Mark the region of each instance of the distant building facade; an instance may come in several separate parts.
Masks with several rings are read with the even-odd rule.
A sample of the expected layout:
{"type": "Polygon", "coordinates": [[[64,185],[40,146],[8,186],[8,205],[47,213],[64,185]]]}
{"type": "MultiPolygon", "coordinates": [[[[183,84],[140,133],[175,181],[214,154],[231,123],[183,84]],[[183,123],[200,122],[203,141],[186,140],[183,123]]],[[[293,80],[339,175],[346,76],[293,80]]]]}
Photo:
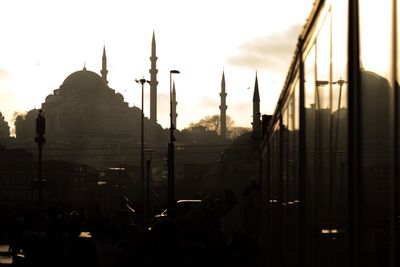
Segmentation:
{"type": "MultiPolygon", "coordinates": [[[[85,165],[56,160],[44,162],[42,167],[43,171],[43,179],[48,180],[42,190],[43,198],[43,204],[46,206],[61,206],[69,208],[75,208],[80,206],[98,202],[96,196],[98,172],[85,165]]],[[[20,149],[5,149],[0,147],[0,205],[5,207],[10,206],[14,208],[31,208],[38,205],[38,191],[32,187],[32,180],[37,178],[37,162],[34,161],[32,154],[20,149]]]]}

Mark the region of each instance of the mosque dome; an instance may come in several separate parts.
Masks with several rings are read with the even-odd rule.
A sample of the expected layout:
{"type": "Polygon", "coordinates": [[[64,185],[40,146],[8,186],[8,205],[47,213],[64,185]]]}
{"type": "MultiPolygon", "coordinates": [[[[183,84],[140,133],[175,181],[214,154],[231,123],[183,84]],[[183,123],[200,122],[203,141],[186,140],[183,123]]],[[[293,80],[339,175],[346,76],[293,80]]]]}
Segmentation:
{"type": "Polygon", "coordinates": [[[92,89],[97,88],[104,86],[105,86],[104,82],[101,76],[100,76],[94,72],[86,70],[86,68],[82,69],[84,70],[77,71],[71,74],[66,78],[60,88],[88,89],[92,89]]]}

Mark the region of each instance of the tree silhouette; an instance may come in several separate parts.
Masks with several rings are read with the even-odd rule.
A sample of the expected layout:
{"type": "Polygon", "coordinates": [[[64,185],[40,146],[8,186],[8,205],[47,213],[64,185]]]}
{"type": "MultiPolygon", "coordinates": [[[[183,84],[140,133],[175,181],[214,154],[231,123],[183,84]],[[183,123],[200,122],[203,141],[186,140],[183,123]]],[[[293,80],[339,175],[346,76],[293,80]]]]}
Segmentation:
{"type": "MultiPolygon", "coordinates": [[[[187,129],[187,130],[192,131],[199,131],[199,129],[217,134],[219,135],[220,133],[220,115],[216,114],[217,115],[206,116],[198,121],[199,122],[194,122],[190,123],[188,128],[187,129]]],[[[233,139],[237,137],[246,132],[250,131],[250,128],[244,127],[238,127],[234,126],[234,121],[230,116],[226,116],[227,136],[229,139],[233,139]]]]}
{"type": "Polygon", "coordinates": [[[8,138],[10,135],[10,128],[7,121],[5,119],[1,112],[0,113],[0,138],[8,138]]]}
{"type": "MultiPolygon", "coordinates": [[[[217,115],[206,116],[198,121],[199,122],[194,122],[190,123],[188,128],[189,130],[198,127],[204,127],[207,131],[211,131],[214,132],[218,134],[220,133],[220,116],[216,114],[217,115]]],[[[226,116],[227,131],[229,132],[230,128],[234,125],[234,121],[232,120],[230,116],[226,116]]]]}
{"type": "Polygon", "coordinates": [[[230,128],[228,132],[228,138],[231,139],[235,139],[237,137],[241,136],[241,135],[250,131],[251,131],[251,128],[249,127],[243,127],[237,126],[239,127],[234,126],[230,128]]]}

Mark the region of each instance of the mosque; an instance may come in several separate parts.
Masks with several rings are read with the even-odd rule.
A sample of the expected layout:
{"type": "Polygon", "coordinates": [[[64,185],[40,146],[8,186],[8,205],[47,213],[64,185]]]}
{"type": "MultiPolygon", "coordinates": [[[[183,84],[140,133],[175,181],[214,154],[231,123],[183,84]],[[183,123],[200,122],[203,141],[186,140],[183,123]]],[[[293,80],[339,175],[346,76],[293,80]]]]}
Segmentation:
{"type": "MultiPolygon", "coordinates": [[[[106,50],[104,46],[100,75],[84,67],[68,76],[57,89],[47,96],[41,107],[46,119],[46,143],[43,150],[44,176],[49,182],[45,190],[45,198],[48,203],[56,201],[68,203],[72,201],[76,204],[95,199],[100,203],[112,203],[119,207],[121,195],[129,196],[132,200],[140,201],[139,185],[142,111],[136,107],[129,107],[123,96],[108,85],[108,75],[106,50]]],[[[228,138],[227,119],[227,95],[224,70],[221,79],[219,136],[214,132],[176,131],[175,172],[177,199],[186,199],[205,192],[220,192],[230,190],[239,195],[247,183],[258,180],[259,162],[258,149],[267,120],[260,120],[260,101],[257,74],[256,72],[253,98],[252,131],[241,136],[233,141],[228,138]]],[[[0,203],[8,200],[19,201],[23,206],[33,201],[36,196],[30,185],[31,180],[36,174],[35,164],[37,149],[35,141],[35,125],[39,110],[33,108],[25,115],[18,116],[15,121],[15,138],[10,138],[10,129],[0,112],[0,165],[4,167],[0,173],[1,192],[0,203]]],[[[167,147],[170,137],[169,129],[163,129],[157,122],[157,61],[155,36],[153,32],[150,61],[150,117],[144,119],[144,148],[152,151],[151,165],[152,203],[162,203],[166,197],[167,147]]],[[[177,124],[177,103],[174,83],[171,98],[171,114],[173,125],[177,124]]]]}
{"type": "MultiPolygon", "coordinates": [[[[138,107],[130,107],[121,94],[109,87],[107,77],[108,72],[106,51],[104,46],[103,50],[101,76],[94,72],[86,69],[86,67],[69,75],[53,93],[47,96],[41,107],[45,115],[46,121],[46,146],[47,154],[53,158],[82,163],[101,168],[106,165],[136,161],[131,159],[140,153],[135,153],[140,141],[141,118],[142,112],[138,107]]],[[[157,122],[157,93],[156,40],[153,32],[151,53],[150,86],[150,118],[144,118],[144,138],[147,146],[159,146],[167,142],[168,134],[157,122]]],[[[18,116],[15,123],[16,141],[19,147],[35,149],[35,145],[32,141],[34,137],[35,120],[38,113],[38,109],[32,109],[24,116],[18,116]]]]}
{"type": "MultiPolygon", "coordinates": [[[[98,170],[105,170],[111,167],[131,166],[133,173],[139,173],[141,134],[141,119],[142,111],[137,107],[129,107],[123,96],[108,85],[107,74],[108,74],[106,50],[104,46],[102,57],[102,67],[99,74],[85,68],[74,72],[67,77],[57,89],[47,96],[41,108],[45,115],[46,123],[46,142],[43,155],[44,160],[58,160],[87,165],[98,170]]],[[[220,100],[220,136],[216,141],[221,145],[215,146],[211,145],[199,146],[193,145],[193,136],[183,136],[183,132],[176,132],[177,141],[176,158],[176,180],[187,180],[187,184],[197,185],[193,177],[201,177],[204,170],[209,168],[209,164],[217,162],[229,143],[227,139],[226,112],[228,108],[226,100],[227,96],[224,71],[222,74],[220,100]]],[[[157,122],[157,61],[155,36],[153,31],[150,60],[151,64],[150,71],[150,118],[144,118],[144,148],[152,151],[152,167],[153,179],[163,180],[166,170],[167,144],[170,138],[169,129],[163,129],[157,122]]],[[[37,147],[33,141],[35,136],[35,123],[38,113],[38,109],[32,109],[24,116],[17,116],[15,123],[15,130],[16,138],[11,148],[21,148],[33,154],[37,154],[37,147]]],[[[253,100],[253,107],[252,138],[258,140],[261,135],[260,108],[257,74],[256,75],[253,100]]],[[[177,104],[174,84],[172,94],[172,114],[173,124],[176,125],[178,115],[176,111],[177,104]]],[[[239,155],[244,153],[235,150],[232,154],[239,155]]],[[[189,191],[186,185],[186,189],[181,191],[189,191]]],[[[212,181],[219,180],[214,177],[212,181]]]]}

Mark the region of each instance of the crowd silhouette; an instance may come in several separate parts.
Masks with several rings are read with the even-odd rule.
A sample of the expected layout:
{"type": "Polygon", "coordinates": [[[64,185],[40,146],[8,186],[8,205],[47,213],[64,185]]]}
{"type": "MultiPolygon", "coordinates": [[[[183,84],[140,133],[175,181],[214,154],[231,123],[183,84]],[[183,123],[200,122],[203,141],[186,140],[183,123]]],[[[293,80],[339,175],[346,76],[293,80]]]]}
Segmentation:
{"type": "Polygon", "coordinates": [[[8,238],[8,242],[13,258],[13,266],[59,266],[63,267],[76,266],[144,266],[258,266],[259,260],[259,245],[257,237],[240,228],[228,233],[221,228],[221,217],[228,212],[221,200],[213,198],[206,198],[201,201],[201,206],[183,218],[177,218],[173,219],[166,217],[159,219],[149,228],[145,224],[128,222],[124,223],[102,215],[96,209],[88,208],[82,208],[68,212],[60,208],[49,208],[45,211],[38,212],[34,218],[29,218],[15,211],[9,216],[3,235],[8,238]]]}

